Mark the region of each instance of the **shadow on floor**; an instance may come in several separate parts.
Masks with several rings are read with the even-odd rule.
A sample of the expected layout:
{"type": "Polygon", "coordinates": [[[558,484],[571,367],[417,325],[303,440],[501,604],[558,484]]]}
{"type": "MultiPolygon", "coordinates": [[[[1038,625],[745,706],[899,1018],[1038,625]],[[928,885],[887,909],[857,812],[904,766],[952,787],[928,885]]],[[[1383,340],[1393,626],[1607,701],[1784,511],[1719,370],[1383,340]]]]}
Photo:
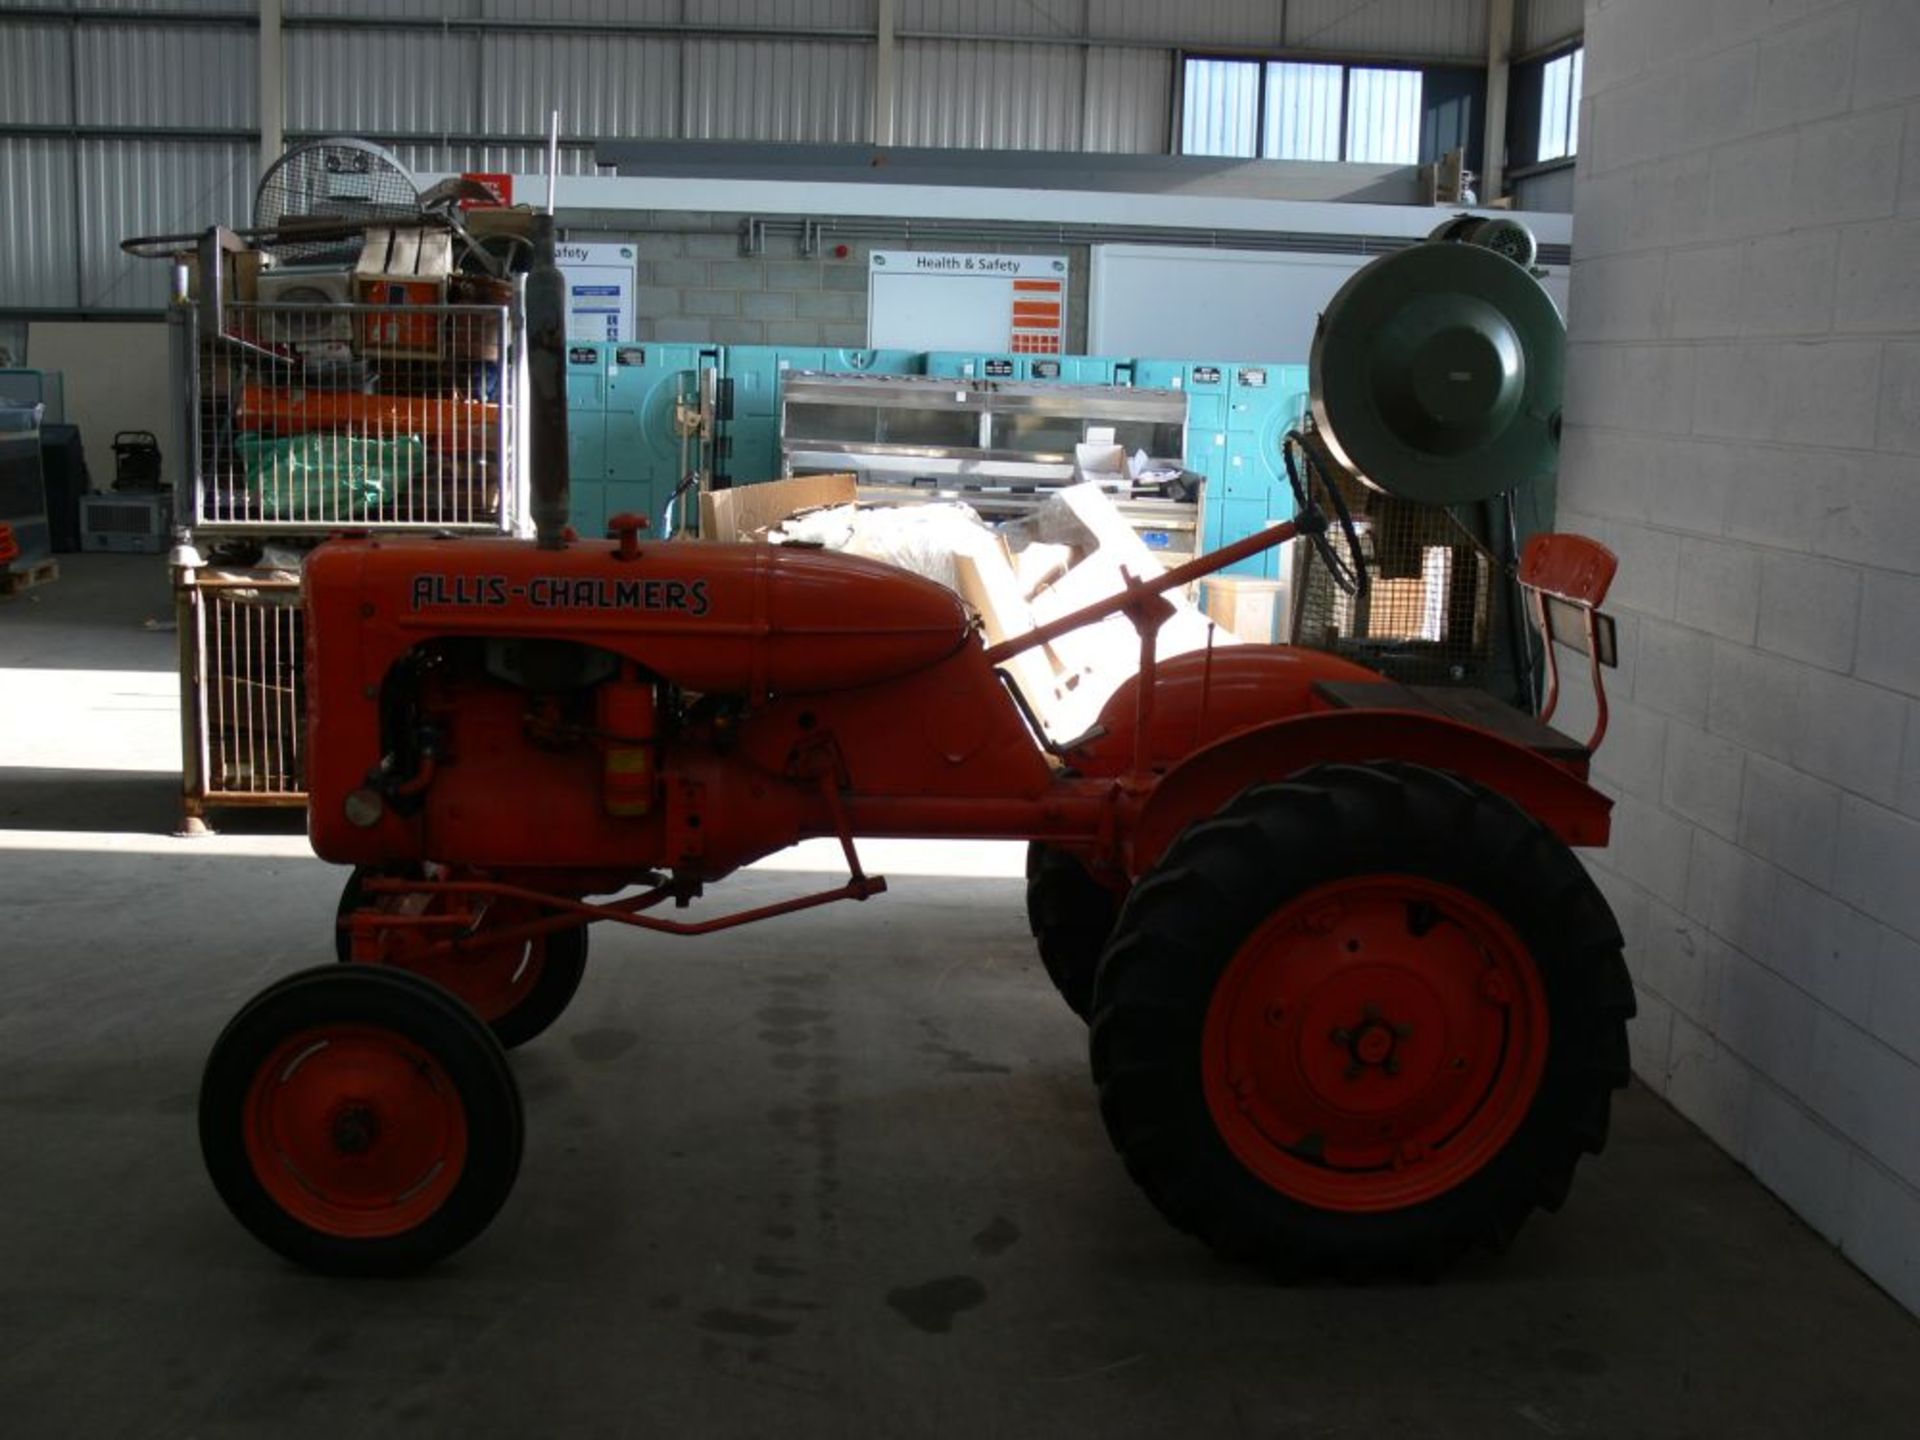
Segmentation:
{"type": "MultiPolygon", "coordinates": [[[[110,771],[0,767],[0,829],[59,831],[93,831],[172,836],[179,831],[182,817],[180,776],[176,772],[110,771]]],[[[225,833],[249,835],[302,834],[305,827],[304,806],[219,808],[208,816],[213,829],[225,833]]]]}

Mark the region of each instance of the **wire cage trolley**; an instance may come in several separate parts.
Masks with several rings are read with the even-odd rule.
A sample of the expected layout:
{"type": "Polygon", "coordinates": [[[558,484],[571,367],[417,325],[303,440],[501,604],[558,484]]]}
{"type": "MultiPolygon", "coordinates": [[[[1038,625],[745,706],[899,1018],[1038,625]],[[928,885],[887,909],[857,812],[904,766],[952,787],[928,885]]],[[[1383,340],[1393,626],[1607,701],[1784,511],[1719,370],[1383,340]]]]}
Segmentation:
{"type": "Polygon", "coordinates": [[[172,306],[174,390],[186,455],[173,573],[180,646],[183,740],[183,832],[203,832],[210,807],[297,806],[305,802],[305,709],[300,567],[306,549],[339,531],[517,534],[525,527],[524,318],[518,294],[503,286],[498,303],[426,304],[179,302],[172,306]]]}

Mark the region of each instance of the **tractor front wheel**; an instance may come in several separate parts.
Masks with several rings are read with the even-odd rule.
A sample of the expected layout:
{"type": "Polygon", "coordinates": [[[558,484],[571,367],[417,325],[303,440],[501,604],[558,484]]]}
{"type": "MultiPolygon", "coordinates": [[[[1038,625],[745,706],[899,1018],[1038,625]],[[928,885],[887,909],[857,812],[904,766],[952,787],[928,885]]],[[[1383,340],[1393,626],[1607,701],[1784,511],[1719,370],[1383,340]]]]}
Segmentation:
{"type": "MultiPolygon", "coordinates": [[[[395,932],[386,939],[380,964],[424,976],[457,994],[492,1030],[504,1048],[516,1048],[546,1031],[568,1007],[582,981],[587,954],[587,928],[581,925],[514,942],[486,943],[486,930],[525,923],[538,917],[535,907],[513,900],[487,900],[478,935],[456,949],[431,948],[431,941],[450,938],[450,931],[438,929],[395,932]]],[[[409,880],[421,876],[418,867],[377,873],[356,866],[345,885],[337,907],[336,954],[342,963],[353,960],[350,920],[355,912],[378,904],[429,915],[445,911],[449,901],[440,895],[373,897],[364,886],[373,873],[409,880]]]]}
{"type": "Polygon", "coordinates": [[[1118,916],[1122,897],[1097,881],[1074,854],[1055,846],[1033,841],[1028,847],[1026,903],[1029,924],[1047,974],[1074,1013],[1084,1020],[1090,1015],[1096,969],[1118,916]]]}
{"type": "Polygon", "coordinates": [[[1503,1246],[1535,1206],[1558,1207],[1580,1155],[1603,1147],[1612,1093],[1629,1078],[1625,1023],[1635,1008],[1615,920],[1578,860],[1543,825],[1502,797],[1453,775],[1409,764],[1331,765],[1246,791],[1217,815],[1192,825],[1131,893],[1098,973],[1090,1050],[1104,1120],[1131,1174],[1169,1219],[1229,1255],[1261,1261],[1283,1273],[1428,1274],[1473,1245],[1503,1246]]]}
{"type": "Polygon", "coordinates": [[[425,1267],[469,1242],[490,1222],[514,1185],[525,1133],[520,1097],[502,1049],[491,1033],[455,996],[418,976],[374,966],[324,966],[291,976],[257,995],[228,1025],[209,1055],[199,1095],[199,1131],[204,1160],[213,1183],[232,1213],[260,1240],[297,1264],[331,1274],[396,1274],[425,1267]]]}

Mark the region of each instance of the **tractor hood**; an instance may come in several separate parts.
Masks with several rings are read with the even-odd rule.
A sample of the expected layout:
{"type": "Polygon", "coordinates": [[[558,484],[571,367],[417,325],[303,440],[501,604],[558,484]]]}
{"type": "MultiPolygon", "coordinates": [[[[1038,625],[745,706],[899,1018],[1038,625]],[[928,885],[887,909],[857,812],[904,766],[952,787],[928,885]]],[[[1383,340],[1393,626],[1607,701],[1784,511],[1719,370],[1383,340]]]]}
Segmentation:
{"type": "MultiPolygon", "coordinates": [[[[331,541],[314,552],[305,569],[312,642],[316,655],[356,631],[390,629],[426,638],[459,635],[563,638],[616,651],[690,691],[756,696],[821,692],[891,679],[935,663],[967,642],[972,622],[959,597],[932,581],[875,561],[790,547],[699,542],[643,543],[632,556],[621,556],[614,541],[580,541],[556,551],[515,540],[360,537],[331,541]]],[[[376,642],[364,654],[392,653],[376,642]]]]}

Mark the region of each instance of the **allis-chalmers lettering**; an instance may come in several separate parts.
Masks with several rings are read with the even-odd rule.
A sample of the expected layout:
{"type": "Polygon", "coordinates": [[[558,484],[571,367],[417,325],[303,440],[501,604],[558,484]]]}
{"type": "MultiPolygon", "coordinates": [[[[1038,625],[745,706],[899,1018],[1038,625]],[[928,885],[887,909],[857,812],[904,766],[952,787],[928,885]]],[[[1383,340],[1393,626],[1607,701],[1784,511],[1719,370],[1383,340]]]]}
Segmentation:
{"type": "Polygon", "coordinates": [[[413,578],[412,609],[467,606],[503,607],[518,602],[535,608],[561,610],[612,609],[683,612],[697,617],[709,611],[708,585],[706,579],[611,579],[599,577],[540,577],[518,584],[501,575],[467,575],[421,574],[413,578]]]}

